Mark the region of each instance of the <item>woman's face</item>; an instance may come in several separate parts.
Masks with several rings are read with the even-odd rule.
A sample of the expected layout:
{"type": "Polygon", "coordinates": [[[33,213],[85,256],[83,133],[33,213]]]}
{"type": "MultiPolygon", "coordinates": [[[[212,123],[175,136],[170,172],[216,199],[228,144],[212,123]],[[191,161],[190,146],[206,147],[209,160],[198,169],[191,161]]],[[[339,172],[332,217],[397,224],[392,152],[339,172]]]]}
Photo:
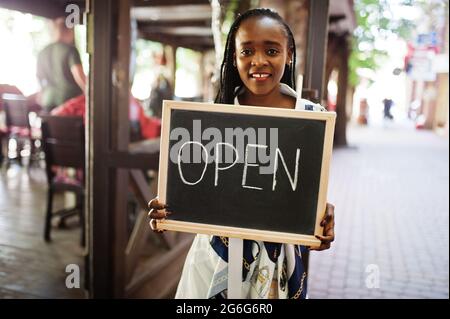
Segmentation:
{"type": "Polygon", "coordinates": [[[255,17],[243,21],[236,33],[235,42],[236,49],[235,54],[236,65],[241,79],[248,90],[255,95],[267,95],[278,89],[280,81],[283,75],[286,64],[290,63],[292,57],[292,53],[288,46],[288,41],[286,33],[283,26],[277,21],[269,17],[255,17]]]}

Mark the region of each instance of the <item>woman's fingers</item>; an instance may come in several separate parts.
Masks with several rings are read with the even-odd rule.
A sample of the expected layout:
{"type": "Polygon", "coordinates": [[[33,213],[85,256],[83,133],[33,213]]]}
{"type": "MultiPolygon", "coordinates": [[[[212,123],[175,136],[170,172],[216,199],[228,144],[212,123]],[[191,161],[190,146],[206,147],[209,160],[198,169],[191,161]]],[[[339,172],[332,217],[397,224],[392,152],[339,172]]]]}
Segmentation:
{"type": "Polygon", "coordinates": [[[153,231],[157,230],[157,223],[155,219],[151,219],[149,224],[151,228],[153,231]]]}
{"type": "Polygon", "coordinates": [[[170,212],[157,210],[158,209],[151,209],[148,215],[150,218],[155,219],[160,219],[167,218],[167,216],[171,214],[170,212]]]}
{"type": "Polygon", "coordinates": [[[333,242],[335,238],[334,233],[334,223],[332,224],[327,224],[327,228],[326,226],[324,230],[324,235],[316,235],[315,237],[321,241],[321,242],[320,246],[316,247],[310,247],[309,250],[315,251],[319,251],[328,249],[331,247],[331,243],[333,242]]]}
{"type": "Polygon", "coordinates": [[[158,229],[157,228],[157,220],[155,219],[151,219],[149,223],[150,226],[153,231],[160,233],[164,232],[164,230],[158,229]]]}
{"type": "Polygon", "coordinates": [[[151,209],[161,210],[167,207],[168,206],[164,204],[159,202],[158,199],[159,198],[153,198],[148,204],[148,208],[151,209]]]}
{"type": "Polygon", "coordinates": [[[324,227],[323,232],[323,236],[319,235],[314,236],[317,238],[321,241],[321,245],[318,247],[311,247],[310,250],[316,250],[318,251],[328,249],[331,247],[331,243],[333,242],[335,238],[334,231],[334,209],[335,209],[334,205],[328,203],[327,202],[325,215],[321,222],[320,226],[324,227]]]}
{"type": "Polygon", "coordinates": [[[310,247],[309,250],[312,251],[320,251],[328,249],[332,246],[331,245],[330,243],[322,243],[320,246],[316,247],[310,247]]]}
{"type": "Polygon", "coordinates": [[[325,215],[322,220],[320,224],[323,227],[327,224],[333,221],[334,223],[334,205],[327,203],[326,206],[326,210],[325,215]]]}
{"type": "Polygon", "coordinates": [[[167,216],[171,214],[170,212],[163,210],[167,208],[167,205],[163,204],[158,201],[158,198],[154,198],[148,203],[148,207],[150,210],[148,215],[151,219],[149,223],[150,226],[153,231],[160,233],[164,232],[164,230],[158,229],[157,228],[157,220],[167,218],[167,216]]]}
{"type": "Polygon", "coordinates": [[[335,206],[333,204],[329,203],[326,204],[327,208],[327,212],[332,216],[334,216],[334,212],[335,206]]]}
{"type": "Polygon", "coordinates": [[[318,235],[314,236],[320,240],[322,244],[329,244],[334,241],[334,234],[329,235],[324,236],[318,235]]]}
{"type": "Polygon", "coordinates": [[[150,209],[148,216],[153,219],[161,219],[165,218],[172,213],[170,213],[170,212],[163,210],[167,208],[167,205],[164,204],[159,202],[157,198],[151,200],[148,204],[148,206],[150,209]]]}

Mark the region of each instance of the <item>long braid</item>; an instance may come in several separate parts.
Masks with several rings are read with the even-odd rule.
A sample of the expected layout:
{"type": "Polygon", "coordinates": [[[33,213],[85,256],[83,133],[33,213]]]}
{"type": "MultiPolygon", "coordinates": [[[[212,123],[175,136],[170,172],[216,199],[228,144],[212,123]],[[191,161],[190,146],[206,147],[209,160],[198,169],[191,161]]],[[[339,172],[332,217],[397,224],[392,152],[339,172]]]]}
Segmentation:
{"type": "Polygon", "coordinates": [[[285,70],[280,82],[286,84],[295,90],[295,75],[296,53],[295,43],[293,35],[288,25],[283,20],[278,13],[270,9],[264,8],[258,8],[249,10],[238,16],[232,25],[228,34],[225,47],[225,52],[223,61],[221,65],[220,76],[220,85],[218,93],[215,100],[215,103],[234,104],[235,91],[236,87],[240,87],[244,84],[240,78],[237,68],[233,64],[235,49],[235,37],[240,24],[245,20],[252,17],[269,17],[279,22],[284,28],[287,34],[288,40],[288,47],[292,50],[293,54],[292,64],[286,66],[285,70]]]}

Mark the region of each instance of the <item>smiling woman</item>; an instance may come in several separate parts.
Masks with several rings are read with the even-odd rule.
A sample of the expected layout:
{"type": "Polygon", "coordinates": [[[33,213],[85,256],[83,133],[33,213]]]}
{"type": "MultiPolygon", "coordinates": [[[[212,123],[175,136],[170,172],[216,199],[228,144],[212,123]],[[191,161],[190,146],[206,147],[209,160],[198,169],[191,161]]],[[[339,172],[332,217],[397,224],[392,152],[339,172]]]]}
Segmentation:
{"type": "MultiPolygon", "coordinates": [[[[238,17],[231,26],[227,39],[220,77],[220,88],[214,103],[241,105],[315,111],[325,110],[320,106],[297,97],[295,90],[295,47],[294,38],[288,26],[277,13],[269,9],[261,8],[247,11],[238,17]]],[[[303,257],[309,247],[290,244],[282,244],[252,240],[244,240],[243,256],[234,256],[243,261],[242,288],[242,298],[290,298],[301,299],[306,298],[306,274],[303,257]]],[[[221,236],[197,235],[188,254],[176,295],[177,298],[228,298],[228,273],[230,252],[233,256],[235,252],[229,248],[229,238],[221,236]]],[[[316,235],[318,244],[310,249],[319,250],[329,249],[334,238],[334,205],[327,204],[320,223],[323,228],[323,235],[316,235]]],[[[158,231],[156,219],[161,219],[167,217],[166,207],[170,210],[170,199],[166,204],[154,199],[149,203],[152,230],[158,231]]],[[[294,164],[299,161],[299,154],[293,147],[295,158],[291,162],[289,177],[290,185],[295,189],[297,171],[294,164]]],[[[285,211],[278,205],[271,210],[273,219],[283,220],[285,211]]],[[[241,186],[229,182],[226,186],[224,178],[222,184],[233,190],[246,185],[245,163],[241,186]]],[[[204,208],[197,202],[193,201],[191,205],[192,211],[199,212],[204,208]]],[[[251,205],[250,209],[257,215],[262,210],[256,205],[251,205]]],[[[249,123],[254,119],[249,118],[246,123],[251,127],[257,127],[249,123]]],[[[276,159],[285,155],[278,150],[276,159]]],[[[219,122],[229,126],[229,119],[219,122]]],[[[295,202],[282,198],[285,204],[295,202]]],[[[272,190],[277,181],[272,178],[272,190]]],[[[268,196],[263,200],[270,199],[273,206],[273,198],[268,196]]],[[[273,119],[269,127],[275,126],[273,119]]],[[[187,175],[188,168],[181,173],[187,175]]],[[[174,218],[177,212],[171,212],[174,218]]],[[[278,114],[282,110],[274,110],[278,114]]],[[[221,200],[227,200],[222,196],[221,200]]]]}
{"type": "Polygon", "coordinates": [[[279,84],[284,73],[285,67],[292,62],[293,47],[288,42],[287,32],[284,29],[278,22],[268,17],[254,18],[244,21],[236,34],[236,41],[235,39],[236,50],[234,63],[237,67],[240,77],[244,85],[247,89],[238,97],[241,104],[249,105],[268,106],[279,105],[282,107],[292,108],[295,104],[295,99],[282,94],[279,89],[279,84]]]}

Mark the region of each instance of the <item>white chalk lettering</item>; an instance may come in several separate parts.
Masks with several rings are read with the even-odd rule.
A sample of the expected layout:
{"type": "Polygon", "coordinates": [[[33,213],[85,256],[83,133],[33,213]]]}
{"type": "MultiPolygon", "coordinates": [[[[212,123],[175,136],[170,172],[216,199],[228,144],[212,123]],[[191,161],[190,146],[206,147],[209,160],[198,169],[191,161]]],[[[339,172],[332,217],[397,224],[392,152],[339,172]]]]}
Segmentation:
{"type": "Polygon", "coordinates": [[[252,189],[258,190],[262,190],[262,188],[261,187],[251,186],[246,185],[247,173],[247,168],[248,166],[252,166],[256,167],[260,165],[258,164],[250,164],[248,161],[248,155],[249,147],[260,148],[267,148],[267,145],[251,144],[247,144],[245,150],[245,156],[243,173],[242,180],[242,187],[252,189]]]}
{"type": "Polygon", "coordinates": [[[230,168],[236,164],[239,159],[239,155],[237,149],[232,145],[228,143],[225,143],[221,142],[216,144],[215,157],[215,179],[214,186],[217,186],[218,182],[218,171],[221,170],[226,170],[230,168]],[[236,159],[235,160],[231,165],[224,167],[219,167],[219,149],[221,145],[227,146],[231,148],[232,148],[236,155],[236,159]]]}
{"type": "MultiPolygon", "coordinates": [[[[234,128],[224,128],[223,130],[213,127],[208,127],[202,131],[201,120],[197,119],[192,121],[192,131],[182,127],[178,127],[170,130],[170,141],[176,142],[170,148],[170,159],[172,163],[177,163],[179,147],[187,141],[192,140],[204,144],[209,155],[207,164],[211,164],[215,157],[214,151],[215,145],[219,142],[225,142],[234,146],[237,150],[239,154],[244,154],[246,143],[253,144],[265,145],[269,143],[268,149],[259,148],[259,152],[252,152],[248,155],[250,164],[257,160],[260,164],[259,169],[261,175],[273,173],[274,155],[275,150],[278,145],[278,128],[258,128],[257,131],[252,127],[244,129],[240,127],[234,128]],[[224,133],[224,140],[222,134],[224,133]],[[270,135],[268,136],[270,130],[270,135]]],[[[201,155],[203,151],[199,144],[194,144],[182,151],[182,164],[193,163],[202,163],[201,155]]],[[[226,147],[220,156],[220,163],[225,163],[229,164],[235,162],[234,158],[233,149],[226,147]]],[[[244,159],[242,155],[237,162],[242,164],[244,159]]]]}
{"type": "Polygon", "coordinates": [[[178,170],[181,178],[183,182],[184,183],[188,185],[195,185],[201,181],[202,180],[207,168],[208,162],[208,153],[206,149],[201,143],[194,141],[188,141],[183,144],[180,148],[178,154],[177,165],[178,163],[178,170]],[[204,150],[205,157],[204,162],[204,166],[203,171],[199,179],[195,182],[189,182],[184,178],[183,173],[181,167],[181,154],[182,150],[185,146],[190,144],[199,145],[202,149],[203,152],[204,150]]]}
{"type": "Polygon", "coordinates": [[[276,148],[275,161],[274,167],[273,180],[272,191],[274,191],[277,183],[276,176],[277,178],[278,164],[278,156],[280,157],[287,175],[291,184],[293,191],[295,191],[297,186],[298,178],[298,170],[300,153],[300,149],[297,148],[296,153],[295,171],[293,180],[289,172],[283,156],[279,148],[276,148]]]}
{"type": "MultiPolygon", "coordinates": [[[[219,172],[228,170],[238,163],[244,162],[242,174],[241,185],[245,189],[262,190],[264,188],[254,185],[248,185],[248,173],[249,167],[257,167],[261,168],[261,164],[257,159],[261,157],[262,152],[266,152],[269,146],[265,145],[248,143],[245,147],[244,156],[240,155],[239,149],[231,143],[225,142],[216,142],[214,148],[208,151],[208,147],[197,141],[189,141],[177,142],[177,147],[172,146],[171,153],[177,148],[176,162],[181,180],[185,184],[193,186],[199,183],[203,180],[209,164],[214,161],[214,186],[217,187],[219,183],[219,172]],[[192,162],[185,158],[187,151],[192,150],[194,145],[199,151],[199,156],[203,165],[202,172],[197,180],[187,180],[183,171],[182,164],[191,164],[192,162]],[[226,161],[222,161],[224,152],[231,152],[234,161],[230,164],[226,161]],[[259,153],[260,156],[254,156],[259,153]],[[251,158],[255,159],[252,162],[251,158]]],[[[293,173],[289,170],[282,152],[277,146],[274,153],[273,169],[270,173],[272,176],[272,192],[276,189],[279,177],[278,170],[281,162],[293,192],[297,190],[299,175],[300,147],[296,149],[295,163],[293,173]]],[[[183,140],[187,138],[185,129],[181,129],[171,134],[180,136],[183,140]]],[[[214,131],[212,130],[206,135],[214,138],[214,131]]],[[[188,174],[188,179],[193,179],[191,175],[188,174]]],[[[189,165],[185,169],[189,170],[189,165]]],[[[259,171],[259,175],[264,175],[259,171]]]]}

